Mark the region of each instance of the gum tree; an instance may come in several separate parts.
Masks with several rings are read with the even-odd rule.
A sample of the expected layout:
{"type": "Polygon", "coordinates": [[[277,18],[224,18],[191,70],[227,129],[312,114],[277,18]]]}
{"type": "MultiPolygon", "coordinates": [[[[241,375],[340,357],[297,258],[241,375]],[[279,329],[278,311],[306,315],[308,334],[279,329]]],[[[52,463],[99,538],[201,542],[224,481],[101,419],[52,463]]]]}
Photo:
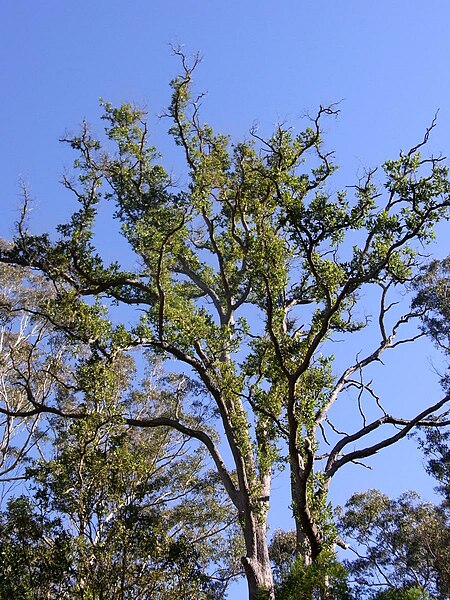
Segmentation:
{"type": "Polygon", "coordinates": [[[33,309],[52,293],[45,279],[24,269],[2,264],[0,268],[0,280],[2,285],[0,293],[0,393],[2,412],[0,422],[0,481],[12,484],[23,477],[24,459],[32,448],[38,448],[42,437],[39,414],[29,415],[29,402],[23,386],[25,380],[35,394],[45,398],[53,381],[49,373],[50,367],[59,363],[64,350],[63,345],[49,342],[50,329],[48,321],[32,313],[33,309]],[[28,281],[28,286],[23,285],[24,278],[28,281]],[[25,303],[30,310],[23,311],[25,303]],[[46,351],[41,350],[45,345],[46,351]]]}
{"type": "MultiPolygon", "coordinates": [[[[214,472],[206,466],[206,450],[172,428],[140,429],[127,427],[122,417],[124,411],[143,416],[159,411],[181,410],[187,393],[191,399],[200,391],[181,374],[164,377],[155,357],[145,356],[138,370],[132,356],[114,350],[105,361],[98,360],[87,342],[61,329],[46,311],[53,291],[43,278],[20,266],[0,265],[3,287],[0,299],[1,332],[0,365],[3,422],[1,452],[2,511],[0,515],[0,551],[1,559],[0,596],[29,598],[38,596],[112,598],[222,598],[230,581],[241,570],[235,556],[235,518],[214,472]]],[[[182,418],[196,418],[194,408],[182,418]]],[[[96,327],[90,319],[90,333],[96,327]]]]}
{"type": "Polygon", "coordinates": [[[122,422],[94,413],[88,418],[65,423],[62,419],[57,421],[53,451],[48,458],[34,461],[26,470],[28,495],[9,498],[6,510],[0,513],[0,539],[1,561],[0,591],[3,597],[34,598],[38,597],[122,600],[144,598],[213,600],[224,597],[227,584],[234,574],[232,565],[219,564],[227,554],[227,520],[230,516],[214,477],[199,473],[203,457],[187,452],[187,441],[179,442],[170,430],[136,430],[130,436],[122,422]]]}
{"type": "Polygon", "coordinates": [[[378,598],[384,597],[379,590],[411,590],[411,596],[414,590],[418,598],[448,599],[449,588],[448,549],[450,538],[447,516],[440,507],[420,501],[419,497],[413,492],[404,493],[397,499],[393,500],[375,489],[367,492],[355,494],[349,499],[340,516],[340,528],[345,539],[349,540],[353,552],[354,560],[346,561],[352,579],[356,584],[356,593],[358,598],[378,598]]]}
{"type": "MultiPolygon", "coordinates": [[[[378,174],[371,170],[348,193],[332,191],[330,180],[335,170],[332,154],[324,150],[321,132],[322,119],[336,114],[335,107],[322,108],[299,135],[282,126],[266,141],[253,130],[249,139],[235,144],[199,120],[199,97],[192,96],[192,67],[180,53],[183,71],[172,83],[172,100],[167,115],[172,122],[170,132],[185,157],[188,172],[185,185],[173,181],[162,167],[156,149],[149,145],[144,112],[135,107],[103,105],[107,142],[101,143],[84,124],[79,135],[64,139],[77,152],[76,177],[64,177],[64,184],[79,201],[79,209],[59,230],[59,238],[53,242],[49,235],[32,236],[20,220],[14,247],[1,253],[1,261],[31,267],[43,274],[56,290],[45,309],[49,318],[71,341],[81,340],[90,347],[89,361],[107,367],[115,353],[149,349],[165,361],[168,370],[182,371],[198,385],[203,396],[193,398],[199,417],[187,419],[176,404],[144,415],[121,412],[127,426],[141,428],[170,427],[205,446],[238,516],[246,548],[242,559],[251,599],[273,596],[273,580],[265,536],[272,474],[281,463],[289,468],[297,553],[307,566],[338,541],[327,510],[327,492],[331,479],[345,465],[363,460],[406,436],[416,425],[428,423],[447,402],[447,396],[406,419],[387,411],[363,373],[386,352],[422,335],[407,324],[423,312],[422,308],[398,310],[396,292],[405,290],[421,264],[420,250],[433,239],[433,225],[447,216],[450,203],[448,173],[440,157],[423,158],[420,153],[435,122],[418,145],[383,165],[384,184],[377,184],[378,174]],[[104,260],[94,244],[97,215],[102,202],[113,204],[115,221],[135,258],[132,269],[104,260]],[[363,347],[340,371],[333,363],[332,340],[352,337],[367,327],[372,335],[357,337],[363,347]],[[107,311],[112,302],[136,311],[135,325],[114,324],[107,311]],[[334,424],[331,415],[338,416],[343,396],[347,420],[345,433],[334,424]],[[221,438],[221,445],[209,429],[213,423],[221,438]],[[373,319],[363,315],[374,310],[373,319]]],[[[37,400],[30,395],[29,413],[54,406],[49,399],[37,400]]],[[[73,404],[70,417],[84,418],[87,408],[73,404]]]]}

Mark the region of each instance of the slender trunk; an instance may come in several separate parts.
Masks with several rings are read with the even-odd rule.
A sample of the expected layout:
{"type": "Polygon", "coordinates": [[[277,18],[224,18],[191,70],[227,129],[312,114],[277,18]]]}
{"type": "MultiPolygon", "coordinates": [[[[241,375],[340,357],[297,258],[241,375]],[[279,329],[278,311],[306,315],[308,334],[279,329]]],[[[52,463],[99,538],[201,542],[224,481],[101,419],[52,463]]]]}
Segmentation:
{"type": "Polygon", "coordinates": [[[310,564],[318,558],[322,550],[322,537],[321,532],[315,521],[308,505],[307,491],[308,483],[308,478],[312,471],[304,464],[295,447],[290,449],[291,487],[291,495],[293,503],[294,515],[296,530],[296,550],[298,554],[303,549],[304,553],[305,541],[310,550],[304,555],[305,563],[310,564]]]}
{"type": "MultiPolygon", "coordinates": [[[[234,455],[240,490],[240,503],[235,505],[239,508],[241,525],[246,547],[246,556],[242,558],[243,565],[248,586],[248,600],[275,600],[274,585],[267,540],[267,514],[269,503],[271,478],[269,472],[257,479],[254,458],[250,451],[251,443],[248,438],[248,448],[243,447],[237,442],[233,420],[227,415],[223,422],[226,434],[232,451],[234,455]],[[252,495],[253,486],[260,486],[261,497],[255,499],[252,495]]],[[[221,319],[221,325],[230,328],[234,323],[234,316],[231,309],[234,299],[229,297],[229,304],[221,319]]],[[[238,395],[232,399],[232,407],[235,414],[245,414],[241,399],[238,395]]],[[[230,352],[224,348],[220,358],[223,363],[230,364],[230,352]]],[[[246,426],[248,422],[246,416],[240,426],[246,426]]]]}
{"type": "Polygon", "coordinates": [[[291,486],[291,494],[296,530],[296,551],[298,555],[304,549],[306,540],[309,551],[304,556],[305,563],[314,562],[318,557],[322,549],[322,537],[319,529],[310,510],[307,493],[309,480],[313,476],[314,456],[311,442],[309,438],[299,434],[301,430],[300,422],[296,413],[296,379],[291,377],[289,381],[289,391],[287,401],[287,411],[289,427],[289,438],[288,443],[291,486]],[[302,437],[302,449],[298,446],[302,437]]]}

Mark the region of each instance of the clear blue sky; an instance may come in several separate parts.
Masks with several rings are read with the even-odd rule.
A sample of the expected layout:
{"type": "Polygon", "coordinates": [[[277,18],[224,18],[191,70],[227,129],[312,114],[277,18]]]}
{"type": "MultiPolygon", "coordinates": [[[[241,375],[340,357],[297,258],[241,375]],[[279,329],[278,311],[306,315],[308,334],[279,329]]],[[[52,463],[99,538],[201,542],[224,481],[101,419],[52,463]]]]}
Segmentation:
{"type": "MultiPolygon", "coordinates": [[[[336,150],[340,170],[336,185],[352,185],[365,167],[373,167],[417,142],[439,108],[439,124],[433,135],[429,150],[450,154],[450,2],[446,0],[379,0],[375,2],[360,0],[254,0],[250,1],[176,0],[18,0],[2,3],[0,23],[0,123],[0,166],[1,170],[0,235],[10,238],[20,201],[18,183],[20,176],[28,183],[36,203],[31,223],[38,231],[52,226],[67,215],[66,197],[58,183],[64,166],[70,166],[72,155],[57,142],[66,129],[75,130],[83,117],[99,127],[98,97],[114,102],[135,101],[148,107],[155,143],[164,150],[167,165],[177,165],[177,154],[166,134],[168,124],[157,119],[169,100],[168,82],[179,69],[168,44],[184,44],[186,52],[199,50],[205,58],[197,74],[197,89],[207,92],[202,116],[216,128],[237,137],[245,136],[253,123],[258,122],[262,132],[269,132],[275,122],[286,121],[298,126],[300,115],[321,105],[341,100],[341,116],[328,123],[327,146],[336,150]]],[[[374,485],[394,495],[405,489],[417,487],[428,497],[434,485],[424,477],[419,457],[412,455],[410,446],[406,445],[374,460],[374,472],[353,471],[334,485],[333,496],[340,503],[355,490],[374,485]],[[399,472],[396,468],[400,461],[406,462],[399,472]]],[[[413,396],[440,394],[427,359],[432,349],[423,346],[394,363],[391,371],[379,372],[391,394],[407,405],[413,396]],[[407,366],[407,386],[401,372],[407,366]]],[[[274,497],[273,525],[289,526],[289,511],[281,483],[274,497]]],[[[448,254],[448,227],[442,227],[436,254],[448,254]]]]}

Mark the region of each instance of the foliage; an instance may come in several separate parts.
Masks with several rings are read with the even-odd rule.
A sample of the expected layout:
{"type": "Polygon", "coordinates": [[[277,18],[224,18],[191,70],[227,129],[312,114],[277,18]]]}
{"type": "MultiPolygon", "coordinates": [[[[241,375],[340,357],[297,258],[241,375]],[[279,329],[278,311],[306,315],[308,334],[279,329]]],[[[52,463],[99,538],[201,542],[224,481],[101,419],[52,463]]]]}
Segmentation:
{"type": "Polygon", "coordinates": [[[322,120],[337,113],[334,107],[322,107],[300,133],[279,125],[267,140],[252,131],[250,139],[235,143],[199,120],[199,98],[192,93],[193,67],[179,51],[183,71],[172,83],[172,98],[167,115],[171,122],[170,133],[182,151],[188,171],[185,185],[178,185],[165,170],[156,149],[149,144],[145,113],[135,106],[104,103],[105,140],[96,139],[84,123],[80,133],[65,140],[77,154],[74,177],[65,176],[63,185],[74,194],[80,208],[58,230],[58,238],[31,235],[25,226],[26,201],[13,246],[0,251],[0,261],[38,270],[53,291],[41,307],[42,313],[71,351],[73,380],[64,386],[50,369],[53,393],[40,398],[26,379],[23,416],[48,411],[71,419],[86,420],[91,413],[117,418],[128,427],[141,429],[170,428],[205,447],[238,517],[246,548],[242,559],[252,599],[264,590],[274,597],[265,530],[272,474],[280,464],[289,466],[297,552],[318,565],[337,541],[327,497],[329,482],[344,465],[365,459],[406,436],[414,426],[426,424],[447,401],[445,397],[405,420],[384,409],[372,384],[363,377],[364,369],[379,362],[381,353],[418,338],[405,326],[423,313],[423,309],[399,311],[396,300],[420,270],[424,247],[433,240],[435,224],[448,216],[450,185],[447,170],[440,157],[424,158],[420,153],[435,123],[427,130],[422,142],[383,165],[384,183],[379,183],[371,170],[352,190],[333,193],[329,180],[336,168],[332,154],[323,149],[322,120]],[[183,373],[193,384],[180,401],[172,389],[167,395],[173,402],[142,404],[143,410],[127,407],[122,389],[117,393],[117,365],[129,361],[132,350],[150,351],[161,359],[170,379],[183,373]],[[132,259],[109,262],[95,246],[99,209],[105,203],[112,204],[117,227],[128,244],[132,259]],[[331,341],[345,340],[372,324],[374,331],[366,348],[344,366],[335,365],[331,341]],[[112,306],[137,313],[117,324],[112,306]],[[366,317],[365,292],[377,308],[373,319],[366,317]],[[339,422],[339,400],[345,395],[345,425],[339,422]],[[218,446],[220,435],[227,446],[225,461],[218,446]],[[357,419],[348,419],[350,401],[357,419]],[[375,431],[382,433],[375,443],[369,436],[375,431]],[[331,421],[333,406],[338,423],[331,421]]]}
{"type": "Polygon", "coordinates": [[[412,587],[404,589],[388,589],[378,592],[375,597],[376,600],[433,600],[424,590],[417,587],[412,587]]]}
{"type": "Polygon", "coordinates": [[[328,600],[350,600],[351,596],[347,583],[347,570],[335,559],[334,555],[330,555],[326,553],[322,553],[320,559],[309,565],[305,565],[300,557],[296,558],[288,575],[276,589],[276,600],[310,600],[326,598],[328,600]]]}
{"type": "Polygon", "coordinates": [[[52,294],[46,279],[30,270],[1,264],[0,269],[1,288],[0,293],[0,393],[1,403],[0,426],[0,480],[6,480],[11,477],[19,477],[23,470],[29,448],[38,444],[43,435],[39,421],[39,412],[36,407],[30,412],[30,397],[37,401],[43,399],[53,386],[53,373],[60,368],[64,347],[51,334],[51,328],[47,320],[40,315],[37,307],[52,294]],[[29,307],[29,311],[23,312],[24,303],[29,307]]]}
{"type": "Polygon", "coordinates": [[[354,542],[353,550],[358,558],[345,563],[357,585],[358,594],[362,597],[386,598],[395,597],[409,597],[446,599],[450,592],[448,562],[448,549],[450,545],[450,525],[446,516],[439,507],[421,502],[414,493],[405,493],[396,500],[392,500],[380,492],[373,490],[353,495],[347,503],[341,515],[340,526],[343,538],[354,542]],[[380,586],[390,588],[379,595],[375,592],[380,586]]]}
{"type": "Polygon", "coordinates": [[[273,573],[274,579],[277,584],[280,584],[288,577],[296,557],[296,536],[295,531],[290,531],[276,530],[273,535],[270,544],[269,550],[273,568],[273,573]]]}
{"type": "MultiPolygon", "coordinates": [[[[1,302],[2,332],[2,391],[5,409],[20,408],[21,415],[4,414],[3,475],[5,482],[23,477],[31,488],[29,497],[10,498],[2,517],[3,579],[0,597],[163,598],[220,597],[237,570],[234,555],[233,517],[217,483],[217,475],[205,468],[204,448],[193,448],[183,436],[168,428],[144,430],[129,428],[123,420],[124,411],[138,411],[144,417],[156,407],[169,413],[176,404],[180,412],[187,389],[195,395],[194,386],[183,376],[162,377],[155,356],[145,356],[145,376],[138,381],[133,357],[120,353],[108,356],[89,351],[87,344],[56,327],[47,307],[52,294],[45,280],[20,267],[2,265],[3,286],[1,302]],[[55,399],[54,410],[47,415],[39,409],[50,395],[55,399]],[[74,416],[67,420],[61,414],[74,416]]],[[[194,409],[185,419],[194,419],[194,409]]]]}
{"type": "Polygon", "coordinates": [[[273,535],[270,546],[270,556],[272,561],[275,584],[275,594],[277,600],[310,600],[314,598],[332,600],[350,600],[350,592],[347,582],[347,572],[343,565],[337,561],[332,551],[322,553],[320,559],[312,564],[305,564],[305,557],[296,554],[296,545],[295,532],[291,531],[287,532],[278,530],[273,535]]]}
{"type": "Polygon", "coordinates": [[[63,528],[60,519],[50,517],[37,511],[28,497],[20,496],[9,501],[6,511],[0,514],[0,599],[19,598],[26,600],[34,600],[48,598],[67,598],[67,586],[70,581],[72,569],[70,540],[63,528]]]}
{"type": "Polygon", "coordinates": [[[450,307],[449,298],[450,256],[441,261],[437,260],[433,260],[422,269],[420,275],[414,282],[414,288],[416,292],[413,305],[422,309],[423,313],[422,321],[423,327],[426,332],[447,355],[450,350],[450,307]]]}
{"type": "MultiPolygon", "coordinates": [[[[450,355],[450,298],[449,294],[450,280],[450,256],[440,261],[435,259],[423,268],[421,274],[414,283],[416,294],[414,301],[414,306],[420,307],[423,312],[422,322],[424,331],[431,337],[447,359],[450,355]]],[[[450,501],[450,451],[449,447],[450,433],[448,429],[436,428],[428,428],[421,439],[420,444],[428,460],[427,470],[438,482],[438,491],[443,495],[445,504],[448,508],[450,501]]],[[[449,390],[450,378],[448,371],[441,374],[441,381],[445,389],[449,390]]],[[[443,412],[436,421],[441,425],[449,425],[448,412],[443,412]]]]}
{"type": "Polygon", "coordinates": [[[110,599],[160,598],[166,600],[221,597],[232,574],[232,565],[219,565],[226,553],[226,542],[222,535],[227,512],[216,489],[214,477],[201,473],[202,457],[190,453],[170,432],[161,430],[152,435],[132,431],[129,436],[122,424],[91,418],[69,424],[59,420],[55,425],[54,456],[49,460],[37,460],[27,471],[27,479],[34,489],[31,497],[11,500],[4,515],[5,525],[3,535],[5,547],[3,577],[4,587],[17,590],[11,597],[22,597],[18,590],[25,589],[34,580],[32,598],[46,597],[46,589],[58,589],[51,597],[110,599]],[[30,563],[30,568],[13,569],[22,562],[30,563]]]}
{"type": "Polygon", "coordinates": [[[425,432],[425,436],[421,438],[420,443],[422,449],[428,460],[427,468],[427,472],[437,480],[438,484],[436,490],[444,497],[443,504],[448,511],[450,507],[450,431],[446,430],[431,429],[425,432]]]}

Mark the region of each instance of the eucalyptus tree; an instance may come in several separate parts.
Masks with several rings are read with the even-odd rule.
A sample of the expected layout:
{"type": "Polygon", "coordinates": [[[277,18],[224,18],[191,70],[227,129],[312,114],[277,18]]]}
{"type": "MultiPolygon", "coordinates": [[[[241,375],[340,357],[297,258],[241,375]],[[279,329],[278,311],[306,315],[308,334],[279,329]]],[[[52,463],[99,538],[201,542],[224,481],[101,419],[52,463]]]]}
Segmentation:
{"type": "Polygon", "coordinates": [[[108,358],[107,368],[94,358],[82,340],[68,340],[45,310],[53,291],[42,278],[21,267],[0,265],[3,286],[0,298],[2,329],[0,363],[3,423],[1,486],[3,510],[0,514],[0,597],[47,598],[113,598],[210,599],[223,597],[229,583],[241,569],[235,558],[235,519],[217,481],[218,475],[206,467],[205,451],[173,429],[129,430],[122,418],[123,409],[144,415],[176,405],[179,412],[188,391],[192,397],[200,392],[185,376],[163,377],[155,357],[146,355],[140,365],[139,377],[132,357],[118,353],[108,358]],[[84,418],[65,419],[75,405],[84,405],[84,418]]]}
{"type": "Polygon", "coordinates": [[[419,599],[447,599],[450,591],[449,585],[448,550],[450,543],[450,530],[448,518],[440,507],[420,501],[417,495],[411,492],[403,494],[395,501],[375,489],[368,492],[354,494],[346,504],[340,515],[340,529],[344,539],[350,543],[355,559],[345,563],[349,569],[350,577],[355,583],[357,597],[368,598],[396,597],[395,592],[403,592],[419,599]]]}
{"type": "Polygon", "coordinates": [[[29,451],[33,449],[37,452],[45,434],[45,424],[42,429],[39,411],[29,414],[29,397],[26,392],[26,387],[33,391],[33,396],[40,396],[45,399],[53,385],[54,380],[49,371],[59,363],[64,351],[63,345],[51,340],[51,329],[49,321],[36,315],[36,308],[44,298],[48,298],[51,293],[44,278],[28,270],[7,265],[0,265],[0,394],[1,400],[0,441],[0,481],[12,483],[22,478],[25,460],[29,451]],[[23,286],[25,280],[29,283],[23,286]]]}
{"type": "MultiPolygon", "coordinates": [[[[92,411],[88,418],[67,422],[58,418],[55,424],[55,435],[50,456],[35,461],[27,470],[28,485],[32,487],[34,502],[42,514],[59,515],[72,545],[71,593],[83,598],[152,599],[218,599],[223,597],[229,581],[237,574],[230,546],[233,542],[233,519],[214,472],[205,469],[204,448],[191,449],[192,444],[175,431],[164,427],[153,430],[130,430],[118,415],[108,414],[102,411],[92,411]]],[[[164,403],[171,404],[174,398],[165,396],[161,381],[157,395],[147,386],[146,411],[150,409],[149,396],[162,407],[164,403]]],[[[126,401],[137,410],[138,399],[135,392],[126,401]]],[[[175,397],[178,390],[171,388],[175,397]]]]}
{"type": "MultiPolygon", "coordinates": [[[[381,354],[421,336],[407,325],[424,311],[421,307],[400,311],[395,294],[405,290],[421,264],[420,250],[433,239],[433,226],[448,215],[450,185],[442,157],[423,158],[420,153],[435,123],[428,129],[422,142],[383,166],[384,180],[372,169],[349,191],[334,192],[330,182],[335,169],[333,154],[323,149],[322,120],[337,113],[335,107],[322,107],[300,134],[280,125],[268,140],[251,131],[250,139],[235,143],[199,120],[200,98],[192,93],[192,76],[198,60],[191,65],[181,53],[182,75],[172,82],[172,100],[166,116],[171,120],[170,132],[186,159],[186,184],[174,181],[161,164],[157,150],[149,144],[145,112],[131,105],[104,105],[106,142],[96,139],[84,123],[79,134],[65,139],[77,154],[74,176],[65,176],[64,185],[78,200],[79,208],[58,230],[59,238],[30,235],[21,219],[13,247],[0,252],[2,261],[34,268],[50,282],[55,293],[46,306],[47,315],[66,338],[89,346],[89,368],[107,368],[115,354],[151,350],[171,369],[194,379],[203,393],[191,399],[198,416],[190,417],[176,403],[144,414],[121,412],[127,426],[139,428],[170,427],[205,446],[239,519],[246,548],[242,558],[251,598],[275,595],[266,535],[272,476],[279,465],[288,465],[297,551],[308,565],[338,541],[328,509],[327,492],[331,480],[342,467],[365,459],[405,437],[416,425],[433,422],[432,417],[447,403],[448,395],[405,418],[384,408],[373,386],[364,375],[366,368],[380,361],[381,354]],[[113,204],[115,221],[134,258],[109,263],[96,248],[97,217],[102,203],[113,204]],[[348,357],[346,365],[334,362],[332,341],[355,336],[361,347],[348,357]],[[129,307],[128,317],[119,326],[108,313],[111,303],[129,307]],[[356,336],[364,328],[372,329],[371,336],[356,336]],[[212,424],[223,441],[211,434],[212,424]]],[[[29,411],[56,408],[51,400],[29,397],[29,411]]],[[[65,414],[73,418],[85,418],[89,407],[74,401],[65,414]]]]}
{"type": "MultiPolygon", "coordinates": [[[[442,260],[433,260],[423,268],[420,275],[414,282],[416,294],[413,305],[421,309],[424,313],[422,320],[423,331],[433,340],[442,353],[446,364],[440,374],[442,387],[448,390],[450,385],[450,377],[448,359],[450,355],[450,256],[442,260]]],[[[444,498],[444,506],[450,509],[450,420],[447,412],[440,420],[441,427],[428,429],[420,439],[420,444],[428,461],[427,472],[434,477],[438,483],[437,490],[444,498]]]]}
{"type": "Polygon", "coordinates": [[[144,599],[178,600],[195,598],[209,600],[223,598],[228,584],[233,575],[233,565],[227,562],[227,520],[229,513],[212,474],[198,472],[203,457],[187,452],[185,441],[180,444],[169,430],[128,434],[125,427],[119,420],[106,420],[97,415],[70,423],[58,422],[52,452],[48,458],[33,461],[27,469],[27,496],[10,497],[6,509],[0,515],[0,597],[51,598],[130,600],[144,599]]]}

